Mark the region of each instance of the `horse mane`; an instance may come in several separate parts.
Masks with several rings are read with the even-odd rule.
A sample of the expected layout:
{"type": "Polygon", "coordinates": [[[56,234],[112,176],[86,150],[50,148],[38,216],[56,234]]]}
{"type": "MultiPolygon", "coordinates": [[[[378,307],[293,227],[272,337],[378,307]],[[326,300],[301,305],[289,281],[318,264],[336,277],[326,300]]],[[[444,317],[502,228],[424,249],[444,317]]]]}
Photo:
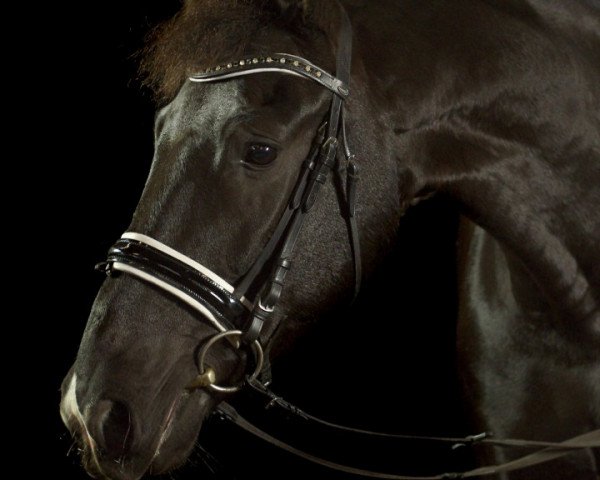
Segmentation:
{"type": "Polygon", "coordinates": [[[143,85],[151,89],[160,104],[173,98],[190,73],[243,55],[255,39],[266,30],[273,27],[283,29],[302,42],[306,42],[318,32],[328,33],[336,25],[335,2],[316,0],[287,1],[283,0],[187,0],[180,11],[171,19],[153,29],[149,34],[146,45],[140,53],[140,74],[143,85]]]}

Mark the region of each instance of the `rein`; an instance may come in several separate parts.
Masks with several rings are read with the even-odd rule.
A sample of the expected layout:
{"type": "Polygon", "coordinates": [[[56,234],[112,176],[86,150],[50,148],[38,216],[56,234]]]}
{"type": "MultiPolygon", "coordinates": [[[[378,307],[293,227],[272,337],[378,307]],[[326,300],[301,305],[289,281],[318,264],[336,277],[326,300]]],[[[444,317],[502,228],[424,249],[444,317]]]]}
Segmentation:
{"type": "Polygon", "coordinates": [[[418,436],[371,431],[337,424],[310,414],[277,395],[261,382],[247,377],[246,387],[267,400],[266,409],[277,407],[308,423],[323,426],[334,431],[390,439],[450,444],[452,450],[467,446],[482,445],[504,448],[538,448],[538,451],[501,464],[480,467],[464,472],[452,472],[429,476],[415,476],[391,474],[362,469],[330,461],[301,450],[267,433],[246,419],[229,403],[221,403],[217,408],[217,414],[221,419],[231,422],[243,430],[280,449],[312,463],[341,472],[365,477],[396,480],[444,480],[483,477],[520,470],[551,461],[583,449],[600,448],[600,428],[561,442],[550,442],[509,438],[503,439],[496,439],[486,432],[465,437],[418,436]]]}
{"type": "Polygon", "coordinates": [[[483,477],[519,470],[551,461],[581,449],[600,448],[600,429],[577,436],[560,443],[531,441],[516,439],[503,439],[497,440],[486,438],[487,434],[483,434],[462,438],[426,437],[402,435],[374,432],[338,425],[308,414],[294,407],[287,410],[302,418],[337,430],[381,437],[450,443],[454,446],[479,443],[503,447],[543,447],[535,452],[501,464],[480,467],[464,472],[452,472],[429,476],[421,476],[399,475],[358,468],[330,461],[303,451],[284,442],[265,432],[241,416],[234,407],[227,403],[222,403],[217,410],[221,418],[236,425],[245,431],[278,448],[312,463],[341,472],[365,477],[395,480],[444,480],[483,477]]]}

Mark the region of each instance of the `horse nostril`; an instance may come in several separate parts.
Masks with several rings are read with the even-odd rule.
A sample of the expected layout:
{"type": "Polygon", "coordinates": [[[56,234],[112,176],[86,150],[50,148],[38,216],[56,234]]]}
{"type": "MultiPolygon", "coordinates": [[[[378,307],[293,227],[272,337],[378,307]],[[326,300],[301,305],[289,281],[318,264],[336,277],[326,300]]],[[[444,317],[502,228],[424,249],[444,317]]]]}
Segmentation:
{"type": "Polygon", "coordinates": [[[97,444],[101,455],[113,459],[117,459],[123,456],[130,450],[133,440],[134,430],[130,411],[126,405],[120,402],[107,400],[102,400],[96,405],[97,417],[97,423],[96,428],[99,435],[95,438],[97,444]]]}

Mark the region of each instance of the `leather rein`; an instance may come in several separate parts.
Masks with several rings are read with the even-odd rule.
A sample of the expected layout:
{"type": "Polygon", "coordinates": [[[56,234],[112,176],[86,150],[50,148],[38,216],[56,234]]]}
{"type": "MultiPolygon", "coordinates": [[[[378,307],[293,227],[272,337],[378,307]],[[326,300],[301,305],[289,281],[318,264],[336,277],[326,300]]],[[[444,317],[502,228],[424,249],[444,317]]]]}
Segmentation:
{"type": "Polygon", "coordinates": [[[452,450],[468,446],[485,445],[492,447],[538,449],[534,452],[500,464],[483,466],[463,472],[450,472],[434,475],[401,475],[374,471],[355,467],[330,461],[306,452],[276,438],[247,420],[230,403],[222,403],[217,408],[217,412],[221,419],[231,422],[247,432],[278,448],[305,460],[323,467],[345,473],[365,477],[394,480],[444,480],[487,477],[520,470],[554,460],[580,450],[600,448],[600,429],[585,433],[562,442],[552,442],[505,438],[494,438],[492,434],[486,432],[465,437],[451,437],[421,436],[379,432],[340,425],[307,413],[274,393],[262,383],[254,380],[248,380],[248,387],[266,400],[265,408],[276,407],[308,423],[346,434],[350,434],[394,440],[405,440],[430,443],[448,444],[452,450]]]}
{"type": "Polygon", "coordinates": [[[463,473],[448,473],[432,476],[405,476],[360,469],[328,461],[297,449],[275,438],[246,420],[229,404],[221,403],[216,412],[223,418],[275,446],[306,460],[334,470],[367,477],[397,480],[436,480],[480,477],[521,469],[567,455],[574,450],[600,447],[600,429],[561,443],[489,438],[487,434],[458,438],[424,437],[374,432],[338,425],[308,414],[275,394],[259,378],[270,373],[265,365],[263,349],[270,341],[278,326],[274,320],[274,313],[283,290],[287,273],[291,269],[293,253],[306,217],[316,203],[322,188],[333,174],[341,176],[344,169],[346,173],[344,192],[337,192],[342,214],[347,224],[355,275],[354,296],[360,290],[362,270],[359,236],[356,218],[356,190],[358,178],[358,167],[348,145],[344,116],[344,104],[350,93],[349,87],[352,50],[352,28],[346,11],[340,5],[341,25],[337,46],[336,77],[301,57],[282,53],[265,56],[249,57],[207,69],[188,78],[193,83],[211,83],[258,73],[273,72],[293,75],[313,81],[332,92],[332,99],[327,118],[317,132],[286,207],[272,235],[246,274],[233,285],[199,263],[155,239],[141,233],[126,232],[110,250],[106,261],[96,267],[110,276],[120,273],[128,274],[153,285],[191,307],[218,331],[201,346],[198,357],[199,375],[188,388],[193,389],[202,388],[231,394],[247,387],[265,398],[268,406],[276,406],[307,421],[348,433],[390,438],[449,443],[454,445],[486,444],[499,447],[526,447],[540,450],[504,464],[482,467],[463,473]],[[254,368],[242,383],[226,386],[216,384],[216,372],[204,362],[210,347],[226,339],[236,348],[243,348],[251,352],[254,359],[254,368]]]}

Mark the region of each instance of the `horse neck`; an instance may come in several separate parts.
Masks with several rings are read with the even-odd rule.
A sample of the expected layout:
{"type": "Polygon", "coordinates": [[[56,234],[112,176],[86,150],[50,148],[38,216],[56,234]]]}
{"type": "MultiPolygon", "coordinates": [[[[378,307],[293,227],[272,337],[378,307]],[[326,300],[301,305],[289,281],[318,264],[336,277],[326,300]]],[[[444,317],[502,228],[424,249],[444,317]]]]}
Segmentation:
{"type": "Polygon", "coordinates": [[[600,198],[597,188],[586,191],[583,174],[600,182],[600,169],[590,165],[582,166],[578,175],[567,177],[542,162],[531,159],[523,160],[519,169],[513,159],[496,165],[486,172],[479,171],[475,176],[448,183],[448,191],[462,203],[468,216],[481,226],[498,241],[506,257],[512,285],[512,292],[522,311],[554,315],[559,321],[577,325],[587,334],[600,335],[600,276],[597,240],[600,234],[600,218],[597,208],[600,198]]]}
{"type": "Polygon", "coordinates": [[[510,9],[497,2],[462,2],[450,5],[443,3],[424,10],[419,3],[387,2],[380,8],[373,2],[354,18],[360,25],[361,41],[357,48],[360,71],[369,87],[369,99],[379,113],[373,118],[371,130],[392,143],[376,142],[395,157],[401,207],[414,197],[431,190],[446,192],[458,200],[473,220],[493,235],[518,262],[512,267],[515,277],[525,275],[534,280],[539,297],[567,320],[582,322],[600,332],[600,275],[597,240],[600,236],[600,189],[600,139],[597,132],[599,93],[594,79],[600,75],[596,65],[588,62],[590,42],[600,49],[600,42],[591,41],[574,43],[555,38],[551,27],[540,26],[539,17],[523,18],[512,1],[510,9]],[[385,20],[376,24],[372,20],[378,15],[385,20]],[[387,49],[376,49],[384,43],[387,49]]]}

